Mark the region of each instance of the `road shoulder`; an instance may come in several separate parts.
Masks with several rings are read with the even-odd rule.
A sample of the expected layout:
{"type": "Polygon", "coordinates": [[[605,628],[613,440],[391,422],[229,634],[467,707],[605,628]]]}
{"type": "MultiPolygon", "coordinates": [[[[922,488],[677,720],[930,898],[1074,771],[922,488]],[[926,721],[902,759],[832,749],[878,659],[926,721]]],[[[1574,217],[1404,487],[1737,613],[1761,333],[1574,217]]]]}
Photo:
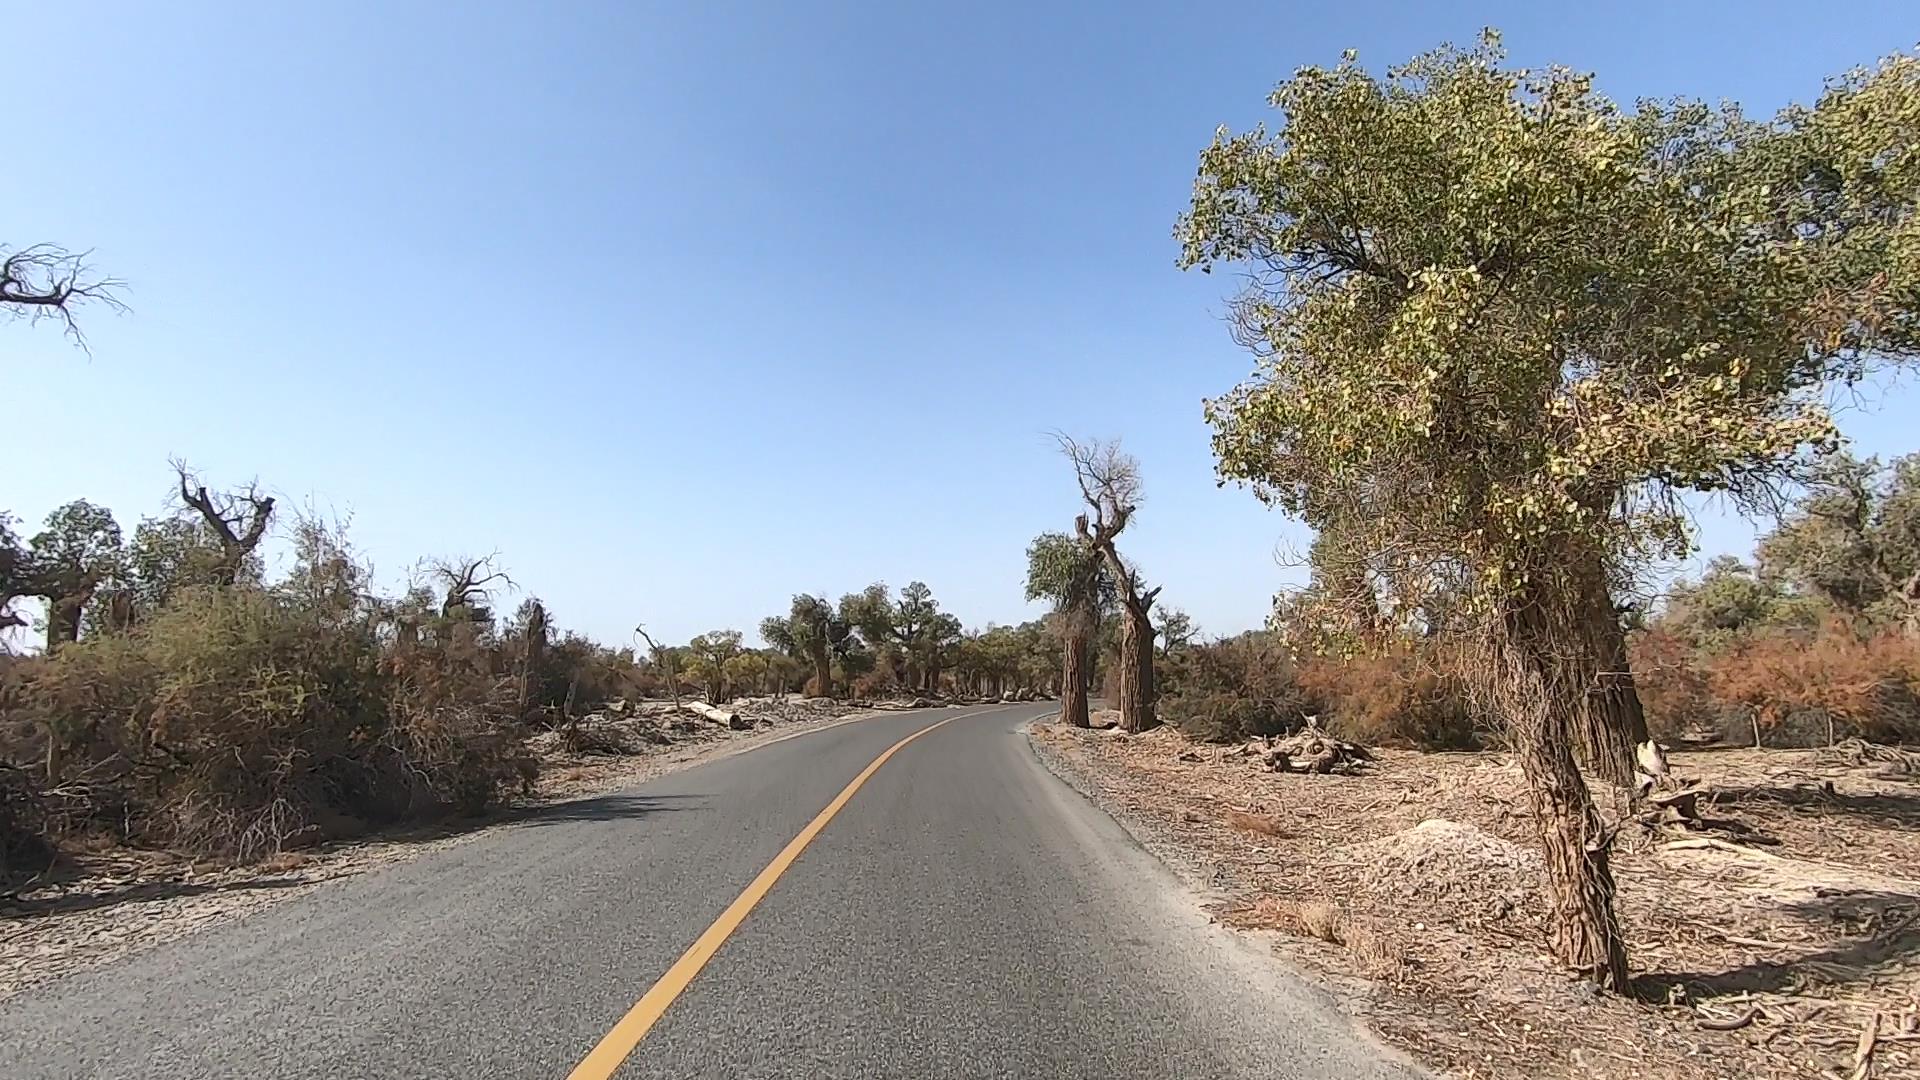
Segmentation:
{"type": "Polygon", "coordinates": [[[1377,982],[1341,971],[1337,966],[1315,960],[1311,953],[1318,943],[1267,929],[1231,924],[1226,917],[1247,890],[1231,866],[1214,858],[1154,808],[1125,796],[1123,790],[1102,775],[1098,763],[1049,735],[1053,716],[1044,716],[1020,726],[1022,741],[1039,766],[1119,827],[1175,880],[1183,901],[1198,910],[1216,931],[1269,970],[1275,980],[1309,988],[1328,1006],[1350,1019],[1355,1037],[1373,1043],[1382,1058],[1399,1064],[1411,1072],[1426,1072],[1425,1063],[1407,1053],[1406,1043],[1383,1038],[1377,1021],[1381,1010],[1394,1007],[1392,999],[1377,982]]]}

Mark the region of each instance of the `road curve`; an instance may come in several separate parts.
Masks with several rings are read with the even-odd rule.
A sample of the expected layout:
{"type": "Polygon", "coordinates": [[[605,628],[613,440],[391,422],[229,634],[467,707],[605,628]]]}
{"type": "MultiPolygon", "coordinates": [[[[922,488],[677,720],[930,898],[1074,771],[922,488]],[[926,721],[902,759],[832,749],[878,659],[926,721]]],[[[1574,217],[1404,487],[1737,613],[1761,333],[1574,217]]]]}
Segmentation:
{"type": "Polygon", "coordinates": [[[1132,1077],[1366,1079],[1411,1076],[1327,1002],[1246,943],[1209,925],[1166,870],[1104,815],[1043,770],[1016,729],[1045,706],[999,706],[896,714],[805,734],[602,797],[562,805],[415,860],[334,882],[250,915],[0,1003],[0,1075],[16,1080],[148,1078],[564,1077],[812,819],[889,746],[936,721],[952,720],[902,748],[853,795],[695,976],[614,1075],[635,1078],[1026,1077],[1097,1080],[1132,1077]]]}

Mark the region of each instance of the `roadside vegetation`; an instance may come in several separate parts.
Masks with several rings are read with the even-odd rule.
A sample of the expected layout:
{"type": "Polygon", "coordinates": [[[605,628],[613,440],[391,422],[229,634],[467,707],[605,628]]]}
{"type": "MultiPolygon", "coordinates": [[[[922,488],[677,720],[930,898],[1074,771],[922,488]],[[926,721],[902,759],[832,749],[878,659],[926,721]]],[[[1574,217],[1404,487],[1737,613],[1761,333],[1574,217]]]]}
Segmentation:
{"type": "Polygon", "coordinates": [[[0,620],[17,637],[38,630],[40,649],[0,657],[0,868],[16,889],[48,871],[62,846],[111,844],[247,862],[405,822],[480,815],[509,798],[534,794],[543,763],[577,766],[582,756],[639,754],[682,739],[687,720],[736,731],[779,719],[844,714],[867,702],[1028,699],[1057,690],[1060,640],[1038,622],[967,633],[921,581],[897,592],[877,583],[832,602],[805,594],[760,627],[768,647],[752,648],[738,629],[709,630],[680,645],[660,645],[641,626],[632,645],[608,646],[559,629],[555,614],[531,595],[507,613],[498,604],[516,586],[497,555],[425,558],[396,595],[382,592],[341,528],[311,515],[290,517],[254,483],[222,491],[176,462],[168,510],[125,531],[111,510],[80,499],[54,510],[32,534],[0,518],[0,620]],[[272,535],[284,536],[290,565],[269,579],[260,547],[272,535]],[[808,696],[848,703],[829,710],[808,696]]]}
{"type": "MultiPolygon", "coordinates": [[[[1393,1025],[1403,1040],[1469,1075],[1893,1075],[1915,1063],[1920,1030],[1920,889],[1910,848],[1920,711],[1920,459],[1856,460],[1827,408],[1835,393],[1900,371],[1915,355],[1920,276],[1920,58],[1904,53],[1834,78],[1817,102],[1764,119],[1684,99],[1616,106],[1578,71],[1513,69],[1493,31],[1471,48],[1443,47],[1378,76],[1349,54],[1332,67],[1304,67],[1274,90],[1275,127],[1215,134],[1176,232],[1183,267],[1241,275],[1228,322],[1258,370],[1205,407],[1220,476],[1313,527],[1309,585],[1278,596],[1267,629],[1167,650],[1120,686],[1113,736],[1047,734],[1123,810],[1208,853],[1252,847],[1239,921],[1300,932],[1345,948],[1348,967],[1385,980],[1432,1023],[1393,1025]],[[1670,580],[1693,547],[1689,497],[1718,499],[1770,524],[1751,560],[1715,560],[1697,580],[1670,580]],[[1565,977],[1590,983],[1601,996],[1567,997],[1565,977]]],[[[1090,510],[1077,535],[1136,598],[1140,574],[1112,551],[1136,504],[1137,468],[1065,444],[1090,510]]],[[[1156,634],[1136,619],[1122,623],[1130,642],[1156,634]]]]}

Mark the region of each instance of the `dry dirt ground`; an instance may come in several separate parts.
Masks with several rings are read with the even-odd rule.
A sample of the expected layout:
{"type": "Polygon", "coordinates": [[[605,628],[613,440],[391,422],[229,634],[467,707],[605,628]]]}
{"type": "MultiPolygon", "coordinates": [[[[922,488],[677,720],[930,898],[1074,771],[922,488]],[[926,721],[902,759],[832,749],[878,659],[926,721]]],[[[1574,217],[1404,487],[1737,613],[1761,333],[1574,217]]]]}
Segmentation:
{"type": "Polygon", "coordinates": [[[1618,909],[1631,950],[1639,1001],[1597,994],[1545,956],[1538,853],[1517,766],[1504,755],[1378,751],[1376,764],[1356,775],[1275,774],[1233,748],[1196,744],[1168,728],[1137,736],[1043,724],[1032,729],[1035,749],[1050,766],[1122,820],[1144,842],[1208,893],[1215,918],[1236,927],[1281,931],[1275,948],[1353,1000],[1381,1034],[1454,1078],[1539,1078],[1920,1077],[1920,755],[1857,744],[1826,751],[1699,750],[1672,755],[1674,774],[1705,787],[1699,810],[1707,828],[1680,832],[1628,824],[1615,842],[1618,909]]]}
{"type": "Polygon", "coordinates": [[[519,799],[495,814],[282,855],[246,866],[221,865],[163,852],[116,849],[74,852],[48,880],[0,898],[0,999],[66,975],[166,941],[305,892],[322,883],[468,841],[536,807],[608,792],[804,731],[876,715],[871,711],[814,699],[779,702],[763,699],[739,704],[763,721],[746,731],[691,719],[666,719],[671,709],[642,709],[640,715],[616,719],[589,717],[590,743],[626,752],[570,753],[553,732],[535,736],[528,744],[543,760],[535,794],[519,799]]]}

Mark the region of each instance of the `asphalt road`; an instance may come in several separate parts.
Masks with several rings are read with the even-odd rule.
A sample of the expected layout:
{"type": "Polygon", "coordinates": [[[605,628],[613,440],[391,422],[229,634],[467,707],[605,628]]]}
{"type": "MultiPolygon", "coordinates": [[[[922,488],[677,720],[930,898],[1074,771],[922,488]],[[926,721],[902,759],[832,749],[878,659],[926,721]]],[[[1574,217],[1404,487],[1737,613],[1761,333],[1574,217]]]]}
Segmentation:
{"type": "Polygon", "coordinates": [[[0,1003],[0,1078],[563,1078],[847,782],[902,737],[949,715],[956,719],[901,749],[852,797],[672,1004],[619,1070],[618,1078],[759,1077],[1332,1078],[1408,1077],[1314,990],[1292,980],[1255,947],[1209,925],[1167,871],[1103,814],[1044,770],[1015,729],[1045,705],[903,713],[818,731],[646,783],[623,793],[569,804],[417,859],[335,882],[223,925],[0,1003]]]}

